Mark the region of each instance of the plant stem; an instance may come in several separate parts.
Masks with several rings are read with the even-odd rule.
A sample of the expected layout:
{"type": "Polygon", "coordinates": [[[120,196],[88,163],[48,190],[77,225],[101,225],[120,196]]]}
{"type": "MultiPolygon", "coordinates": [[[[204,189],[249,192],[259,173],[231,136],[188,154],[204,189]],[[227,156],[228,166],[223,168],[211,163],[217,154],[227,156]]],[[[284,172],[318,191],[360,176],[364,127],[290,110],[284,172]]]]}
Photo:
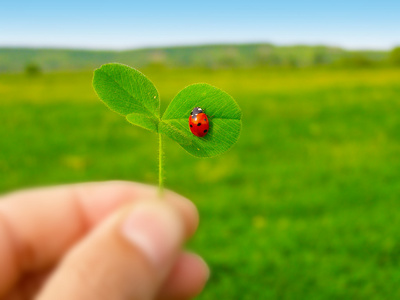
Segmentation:
{"type": "Polygon", "coordinates": [[[158,133],[159,137],[159,188],[158,193],[160,198],[162,197],[164,193],[163,188],[164,188],[163,175],[163,167],[164,169],[163,162],[163,154],[164,156],[163,149],[163,138],[161,133],[158,133]]]}

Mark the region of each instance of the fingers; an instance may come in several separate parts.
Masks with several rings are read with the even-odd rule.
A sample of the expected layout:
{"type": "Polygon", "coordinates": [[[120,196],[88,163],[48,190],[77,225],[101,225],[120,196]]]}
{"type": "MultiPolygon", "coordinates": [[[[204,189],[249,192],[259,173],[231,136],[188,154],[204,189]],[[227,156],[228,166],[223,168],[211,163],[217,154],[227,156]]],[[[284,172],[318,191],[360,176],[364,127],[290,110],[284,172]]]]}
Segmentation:
{"type": "MultiPolygon", "coordinates": [[[[193,253],[183,252],[178,257],[172,269],[162,287],[156,299],[159,300],[182,300],[191,299],[198,295],[203,289],[209,277],[209,268],[202,258],[193,253]]],[[[33,299],[48,278],[50,273],[48,270],[44,272],[31,276],[25,276],[22,282],[18,283],[18,288],[14,290],[4,297],[4,300],[33,299]]]]}
{"type": "Polygon", "coordinates": [[[19,282],[17,288],[11,290],[8,294],[5,295],[0,299],[5,300],[16,300],[29,299],[33,299],[37,293],[41,288],[46,281],[49,276],[52,270],[48,270],[33,274],[26,274],[19,282]]]}
{"type": "Polygon", "coordinates": [[[190,299],[198,295],[203,289],[209,277],[209,269],[203,259],[197,255],[192,253],[182,253],[178,258],[160,292],[157,298],[159,300],[183,300],[190,299]]]}
{"type": "MultiPolygon", "coordinates": [[[[113,212],[126,204],[156,198],[157,190],[153,187],[140,184],[125,182],[107,182],[72,185],[60,187],[21,192],[17,194],[9,195],[0,200],[0,262],[2,277],[0,284],[0,297],[6,293],[19,279],[22,273],[46,269],[57,262],[68,249],[113,212]]],[[[184,229],[187,236],[192,235],[197,226],[198,220],[197,212],[193,204],[182,197],[171,192],[167,192],[165,197],[168,202],[180,212],[185,223],[184,229]]]]}
{"type": "MultiPolygon", "coordinates": [[[[71,250],[44,288],[39,298],[43,300],[53,299],[154,299],[168,276],[181,250],[182,245],[185,239],[185,219],[180,211],[174,206],[163,201],[158,200],[154,201],[136,203],[113,214],[84,240],[71,250]]],[[[186,267],[178,265],[174,276],[176,281],[181,276],[189,273],[186,267]]]]}

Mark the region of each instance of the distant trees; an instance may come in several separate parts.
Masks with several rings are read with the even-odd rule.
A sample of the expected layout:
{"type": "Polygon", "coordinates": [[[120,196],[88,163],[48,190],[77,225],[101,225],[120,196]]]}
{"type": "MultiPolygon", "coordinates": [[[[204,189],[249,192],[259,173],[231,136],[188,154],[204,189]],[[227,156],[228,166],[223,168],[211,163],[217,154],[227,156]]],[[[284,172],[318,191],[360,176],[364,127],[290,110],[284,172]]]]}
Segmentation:
{"type": "Polygon", "coordinates": [[[150,49],[142,49],[131,51],[123,51],[118,53],[108,52],[100,53],[96,51],[48,50],[25,50],[21,53],[19,49],[9,50],[0,50],[0,73],[9,72],[24,72],[28,76],[36,76],[44,72],[62,70],[77,70],[91,68],[105,62],[112,61],[118,61],[130,65],[158,69],[180,67],[189,67],[214,69],[259,67],[284,68],[306,68],[310,67],[325,68],[343,68],[400,67],[400,45],[389,51],[379,50],[364,50],[352,51],[335,47],[298,45],[292,46],[277,46],[269,44],[236,45],[217,45],[190,47],[181,47],[150,49]]]}
{"type": "Polygon", "coordinates": [[[389,62],[393,65],[400,67],[400,46],[395,48],[390,52],[389,58],[389,62]]]}
{"type": "Polygon", "coordinates": [[[324,50],[318,50],[314,53],[312,61],[313,66],[314,65],[325,65],[329,63],[330,63],[330,61],[329,54],[324,50]]]}
{"type": "Polygon", "coordinates": [[[147,65],[147,67],[154,69],[165,69],[167,65],[167,56],[164,50],[159,49],[161,50],[155,50],[155,51],[150,53],[149,56],[149,61],[147,65]]]}
{"type": "Polygon", "coordinates": [[[356,67],[354,68],[361,67],[370,67],[374,65],[374,61],[373,61],[368,57],[365,55],[361,53],[352,53],[352,54],[344,56],[338,60],[338,64],[341,66],[348,67],[356,67]]]}
{"type": "Polygon", "coordinates": [[[283,57],[280,55],[276,53],[271,53],[268,57],[267,61],[267,65],[274,66],[278,66],[283,65],[284,61],[283,57]]]}
{"type": "Polygon", "coordinates": [[[223,68],[231,68],[233,67],[242,65],[242,63],[240,60],[240,55],[237,48],[233,47],[229,47],[223,51],[216,59],[218,67],[223,68]]]}
{"type": "Polygon", "coordinates": [[[39,75],[42,71],[41,67],[38,64],[34,63],[30,62],[32,63],[28,63],[25,67],[25,73],[29,76],[35,76],[39,75]]]}

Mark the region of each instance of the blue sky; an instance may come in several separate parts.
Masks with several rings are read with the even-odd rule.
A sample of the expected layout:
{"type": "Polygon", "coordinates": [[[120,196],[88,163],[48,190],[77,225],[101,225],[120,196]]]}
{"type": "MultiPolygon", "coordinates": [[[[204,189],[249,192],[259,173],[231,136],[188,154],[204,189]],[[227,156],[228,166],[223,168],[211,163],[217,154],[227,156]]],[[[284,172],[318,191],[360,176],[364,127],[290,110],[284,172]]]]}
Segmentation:
{"type": "Polygon", "coordinates": [[[269,42],[282,45],[291,44],[325,44],[354,49],[388,49],[400,44],[400,0],[365,1],[333,1],[316,1],[312,0],[300,1],[216,1],[123,1],[36,1],[23,1],[3,1],[0,7],[0,46],[66,47],[71,48],[124,49],[154,46],[216,43],[269,42]]]}

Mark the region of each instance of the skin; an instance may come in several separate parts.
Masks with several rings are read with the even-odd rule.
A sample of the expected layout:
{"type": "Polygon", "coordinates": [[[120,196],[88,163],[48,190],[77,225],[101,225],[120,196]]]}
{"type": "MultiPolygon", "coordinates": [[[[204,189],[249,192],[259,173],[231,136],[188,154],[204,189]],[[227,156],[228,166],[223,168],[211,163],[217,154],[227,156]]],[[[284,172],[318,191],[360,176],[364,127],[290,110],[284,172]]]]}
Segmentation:
{"type": "Polygon", "coordinates": [[[201,292],[209,276],[209,268],[198,255],[183,251],[183,243],[195,233],[198,223],[198,214],[194,204],[187,199],[172,192],[167,191],[163,199],[157,199],[157,188],[132,182],[105,182],[101,183],[89,183],[21,191],[3,196],[0,200],[0,299],[136,299],[140,300],[157,299],[191,299],[201,292]]]}

